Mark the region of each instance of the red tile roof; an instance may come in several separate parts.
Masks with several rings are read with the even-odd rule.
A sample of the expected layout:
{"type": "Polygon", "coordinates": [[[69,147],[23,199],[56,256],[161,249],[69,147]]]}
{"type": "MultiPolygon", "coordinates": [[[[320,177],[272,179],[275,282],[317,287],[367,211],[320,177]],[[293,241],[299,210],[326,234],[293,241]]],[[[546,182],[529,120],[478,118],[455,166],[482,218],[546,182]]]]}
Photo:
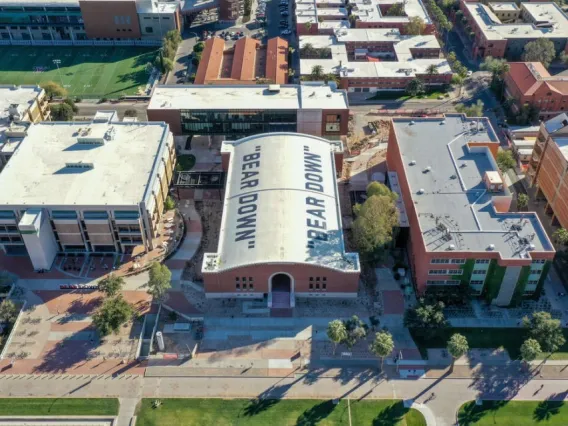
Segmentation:
{"type": "Polygon", "coordinates": [[[266,74],[266,78],[277,84],[284,84],[287,82],[288,62],[287,60],[288,56],[288,42],[280,37],[276,37],[268,40],[267,47],[266,74]]]}
{"type": "Polygon", "coordinates": [[[198,67],[194,84],[205,84],[209,81],[218,79],[220,74],[220,69],[223,57],[224,46],[224,42],[221,38],[213,37],[205,42],[205,46],[203,51],[201,60],[198,67]]]}

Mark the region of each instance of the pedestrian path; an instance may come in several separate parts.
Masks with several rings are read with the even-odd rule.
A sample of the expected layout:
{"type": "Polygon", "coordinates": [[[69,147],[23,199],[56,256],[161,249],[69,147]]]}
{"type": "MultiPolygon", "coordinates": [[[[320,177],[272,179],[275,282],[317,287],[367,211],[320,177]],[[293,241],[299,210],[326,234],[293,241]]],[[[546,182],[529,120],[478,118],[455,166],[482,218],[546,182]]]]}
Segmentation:
{"type": "Polygon", "coordinates": [[[116,426],[131,426],[131,421],[135,413],[136,407],[139,401],[139,398],[119,398],[120,407],[119,408],[119,414],[117,419],[116,426]]]}

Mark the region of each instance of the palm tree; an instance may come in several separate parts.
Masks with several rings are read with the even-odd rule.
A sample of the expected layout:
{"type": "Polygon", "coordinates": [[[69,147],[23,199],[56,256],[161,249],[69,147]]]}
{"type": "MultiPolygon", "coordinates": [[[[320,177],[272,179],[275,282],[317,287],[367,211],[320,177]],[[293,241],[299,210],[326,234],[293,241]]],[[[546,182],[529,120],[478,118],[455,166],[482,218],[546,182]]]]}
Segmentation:
{"type": "Polygon", "coordinates": [[[429,76],[431,76],[439,73],[437,65],[433,64],[432,64],[428,66],[426,71],[429,76]]]}
{"type": "Polygon", "coordinates": [[[304,24],[304,25],[307,32],[309,33],[311,29],[312,25],[313,24],[309,21],[304,24]]]}
{"type": "Polygon", "coordinates": [[[323,66],[319,65],[315,65],[312,67],[311,74],[312,76],[317,79],[321,79],[323,76],[324,75],[323,70],[323,66]]]}

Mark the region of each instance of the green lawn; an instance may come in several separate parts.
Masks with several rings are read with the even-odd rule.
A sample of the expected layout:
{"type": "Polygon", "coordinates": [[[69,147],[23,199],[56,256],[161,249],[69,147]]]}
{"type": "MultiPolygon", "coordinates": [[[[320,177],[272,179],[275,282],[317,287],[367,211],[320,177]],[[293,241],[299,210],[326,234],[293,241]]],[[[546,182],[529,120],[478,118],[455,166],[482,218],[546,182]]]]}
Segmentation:
{"type": "MultiPolygon", "coordinates": [[[[470,348],[503,348],[507,350],[511,359],[516,359],[520,357],[520,347],[524,341],[529,336],[527,330],[520,328],[449,328],[445,329],[436,330],[433,337],[426,337],[421,334],[419,329],[410,329],[410,332],[422,355],[425,359],[427,348],[445,348],[449,339],[453,333],[458,333],[463,335],[467,338],[470,348]]],[[[568,358],[568,328],[563,330],[567,343],[549,357],[549,359],[563,360],[568,358]]],[[[544,353],[541,358],[547,357],[544,353]]]]}
{"type": "MultiPolygon", "coordinates": [[[[230,425],[273,426],[290,426],[295,425],[310,426],[314,425],[327,426],[349,425],[349,414],[346,400],[341,400],[337,406],[331,400],[273,400],[215,399],[161,399],[162,405],[156,409],[152,408],[153,399],[143,399],[137,411],[137,426],[159,426],[182,425],[187,426],[208,425],[223,426],[230,425]]],[[[425,420],[418,411],[405,409],[401,401],[380,400],[376,401],[351,401],[352,425],[426,426],[425,420]]]]}
{"type": "Polygon", "coordinates": [[[196,160],[195,156],[191,154],[187,154],[189,155],[181,155],[177,156],[177,162],[182,171],[188,171],[192,169],[195,164],[196,160]]]}
{"type": "Polygon", "coordinates": [[[564,426],[568,425],[568,405],[561,401],[484,401],[481,406],[475,405],[475,402],[469,402],[460,407],[458,415],[459,426],[529,426],[539,425],[546,426],[564,426]]]}
{"type": "Polygon", "coordinates": [[[99,97],[117,98],[124,94],[137,94],[140,87],[144,88],[148,81],[149,76],[146,71],[146,64],[153,61],[156,55],[157,49],[131,46],[115,47],[57,47],[45,46],[27,47],[1,46],[0,51],[0,84],[13,84],[22,85],[37,84],[51,80],[63,85],[68,91],[70,95],[95,98],[99,97]],[[52,61],[56,59],[60,60],[59,71],[52,61]]]}
{"type": "Polygon", "coordinates": [[[50,416],[73,415],[86,415],[117,416],[119,408],[119,401],[115,398],[86,398],[82,399],[78,398],[0,398],[0,416],[50,416]]]}

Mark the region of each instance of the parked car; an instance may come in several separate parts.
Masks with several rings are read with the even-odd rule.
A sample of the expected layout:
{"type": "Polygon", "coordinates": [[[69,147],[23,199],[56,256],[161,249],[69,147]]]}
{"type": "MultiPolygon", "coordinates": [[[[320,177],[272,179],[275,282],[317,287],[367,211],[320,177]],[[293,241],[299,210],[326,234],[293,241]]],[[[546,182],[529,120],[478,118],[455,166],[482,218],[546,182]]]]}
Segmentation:
{"type": "Polygon", "coordinates": [[[289,35],[293,32],[289,29],[284,29],[286,30],[281,31],[281,35],[289,35]]]}
{"type": "Polygon", "coordinates": [[[281,15],[284,16],[288,16],[289,14],[289,12],[287,11],[281,11],[281,15]]]}

